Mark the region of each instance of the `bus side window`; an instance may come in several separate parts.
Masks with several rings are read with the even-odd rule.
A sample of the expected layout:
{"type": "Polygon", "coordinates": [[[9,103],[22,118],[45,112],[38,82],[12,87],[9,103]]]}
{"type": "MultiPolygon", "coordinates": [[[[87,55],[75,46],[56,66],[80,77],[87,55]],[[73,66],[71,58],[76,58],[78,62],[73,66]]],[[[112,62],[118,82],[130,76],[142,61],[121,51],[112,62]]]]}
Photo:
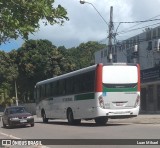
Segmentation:
{"type": "Polygon", "coordinates": [[[39,86],[39,100],[42,100],[43,96],[42,98],[42,86],[39,86]]]}
{"type": "Polygon", "coordinates": [[[60,96],[63,95],[65,95],[65,79],[63,79],[59,81],[59,92],[58,92],[60,96]]]}
{"type": "Polygon", "coordinates": [[[66,84],[65,87],[66,85],[65,91],[66,89],[66,94],[69,95],[70,94],[74,94],[74,78],[72,77],[68,78],[66,80],[66,84]]]}
{"type": "Polygon", "coordinates": [[[48,84],[50,85],[50,96],[53,97],[53,92],[52,87],[53,89],[53,83],[48,84]]]}
{"type": "Polygon", "coordinates": [[[80,83],[82,82],[79,82],[79,75],[76,75],[74,78],[74,87],[75,93],[79,93],[80,91],[80,83]]]}
{"type": "Polygon", "coordinates": [[[42,99],[46,98],[45,97],[45,85],[42,85],[42,99]]]}
{"type": "Polygon", "coordinates": [[[87,91],[94,91],[95,83],[95,71],[90,71],[92,72],[88,72],[87,75],[88,80],[87,83],[87,87],[88,85],[87,91]]]}
{"type": "Polygon", "coordinates": [[[45,85],[43,85],[39,86],[40,90],[39,88],[40,94],[40,98],[39,96],[40,100],[43,100],[45,97],[45,85]]]}
{"type": "Polygon", "coordinates": [[[89,73],[86,73],[82,75],[81,80],[83,82],[81,88],[82,92],[87,92],[88,90],[88,86],[89,88],[88,83],[89,78],[90,79],[87,74],[89,73]]]}
{"type": "Polygon", "coordinates": [[[51,95],[51,86],[49,82],[47,85],[46,83],[46,97],[50,97],[51,95]]]}
{"type": "Polygon", "coordinates": [[[59,83],[59,81],[54,81],[52,84],[52,90],[53,96],[58,96],[59,83]]]}

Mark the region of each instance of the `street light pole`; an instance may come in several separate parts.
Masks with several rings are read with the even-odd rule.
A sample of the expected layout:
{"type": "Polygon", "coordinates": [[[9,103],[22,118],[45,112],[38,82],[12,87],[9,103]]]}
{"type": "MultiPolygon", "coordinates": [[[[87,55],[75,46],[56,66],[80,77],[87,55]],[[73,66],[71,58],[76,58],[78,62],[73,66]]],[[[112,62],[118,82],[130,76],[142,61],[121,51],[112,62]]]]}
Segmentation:
{"type": "Polygon", "coordinates": [[[91,5],[92,5],[92,7],[96,10],[99,15],[108,26],[108,23],[107,22],[100,13],[93,4],[84,0],[80,0],[80,3],[83,4],[87,3],[91,5]]]}
{"type": "Polygon", "coordinates": [[[109,25],[106,21],[96,8],[93,4],[84,0],[80,0],[80,3],[83,4],[87,3],[91,5],[92,5],[92,6],[97,12],[106,24],[107,24],[109,28],[109,32],[108,39],[109,37],[108,44],[108,51],[107,62],[111,62],[112,64],[112,62],[113,56],[112,58],[113,54],[112,56],[113,52],[112,47],[113,31],[114,27],[113,22],[113,8],[111,5],[110,12],[110,21],[109,25]]]}

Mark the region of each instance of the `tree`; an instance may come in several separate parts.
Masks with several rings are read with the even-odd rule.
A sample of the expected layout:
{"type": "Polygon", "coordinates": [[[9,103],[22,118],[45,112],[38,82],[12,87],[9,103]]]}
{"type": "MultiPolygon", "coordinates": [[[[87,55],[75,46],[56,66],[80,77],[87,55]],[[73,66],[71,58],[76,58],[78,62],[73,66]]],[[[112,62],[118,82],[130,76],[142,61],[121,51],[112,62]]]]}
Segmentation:
{"type": "Polygon", "coordinates": [[[29,98],[29,101],[33,101],[33,93],[35,84],[40,81],[43,80],[79,69],[85,67],[89,66],[94,64],[94,53],[97,51],[106,47],[104,44],[100,44],[97,42],[92,42],[92,41],[85,43],[80,44],[78,47],[70,48],[72,49],[67,49],[63,46],[57,47],[53,45],[51,41],[45,40],[27,40],[22,46],[22,47],[17,50],[13,50],[7,53],[3,51],[0,51],[0,104],[12,104],[15,99],[15,82],[17,82],[18,100],[23,102],[24,101],[28,102],[29,98]]]}
{"type": "Polygon", "coordinates": [[[68,60],[69,58],[71,62],[75,64],[76,69],[80,69],[85,67],[93,65],[95,63],[94,58],[94,53],[97,51],[102,49],[106,47],[106,45],[105,44],[101,44],[97,42],[93,41],[90,41],[86,43],[81,43],[78,47],[74,48],[68,49],[68,60]]]}
{"type": "Polygon", "coordinates": [[[73,70],[72,67],[73,69],[72,63],[70,66],[70,62],[65,57],[65,52],[64,48],[60,47],[59,49],[50,42],[51,41],[45,40],[29,40],[24,43],[22,47],[17,50],[18,54],[17,55],[17,63],[19,72],[18,83],[20,95],[19,96],[20,99],[27,101],[28,99],[33,100],[33,93],[35,84],[39,81],[51,78],[73,70]]]}
{"type": "Polygon", "coordinates": [[[29,39],[28,38],[29,33],[32,33],[36,31],[40,26],[39,21],[42,20],[46,26],[48,23],[52,25],[57,24],[63,24],[64,20],[68,20],[67,13],[65,9],[60,5],[59,5],[55,8],[53,7],[54,1],[55,0],[1,0],[0,3],[0,44],[5,42],[9,40],[10,39],[16,39],[20,36],[25,39],[29,39]]]}
{"type": "Polygon", "coordinates": [[[13,57],[14,57],[16,52],[14,51],[13,51],[10,53],[5,53],[4,51],[0,51],[0,104],[3,104],[4,107],[7,103],[8,105],[12,103],[13,103],[13,101],[15,97],[13,96],[15,96],[14,83],[18,76],[18,72],[17,65],[16,65],[13,57]]]}

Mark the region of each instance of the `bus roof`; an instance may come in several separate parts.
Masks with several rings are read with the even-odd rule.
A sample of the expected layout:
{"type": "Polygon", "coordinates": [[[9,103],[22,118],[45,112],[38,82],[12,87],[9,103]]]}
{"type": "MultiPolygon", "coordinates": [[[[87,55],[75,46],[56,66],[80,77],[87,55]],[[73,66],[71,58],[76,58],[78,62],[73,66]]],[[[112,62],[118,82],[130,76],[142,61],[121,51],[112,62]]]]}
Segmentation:
{"type": "Polygon", "coordinates": [[[85,68],[82,68],[82,69],[71,72],[58,76],[48,79],[38,82],[37,82],[36,86],[48,83],[48,82],[52,82],[60,79],[66,78],[80,74],[91,71],[95,69],[96,69],[97,66],[101,64],[101,65],[106,66],[110,66],[108,65],[113,66],[121,66],[119,65],[124,66],[122,65],[127,66],[135,66],[138,64],[128,63],[108,63],[104,65],[102,63],[98,63],[100,64],[96,64],[85,68]]]}
{"type": "Polygon", "coordinates": [[[91,66],[84,68],[83,68],[79,70],[78,70],[68,73],[58,76],[48,79],[41,81],[36,84],[36,86],[44,84],[50,82],[65,78],[66,78],[76,75],[91,71],[95,69],[96,69],[96,67],[98,64],[91,66]]]}

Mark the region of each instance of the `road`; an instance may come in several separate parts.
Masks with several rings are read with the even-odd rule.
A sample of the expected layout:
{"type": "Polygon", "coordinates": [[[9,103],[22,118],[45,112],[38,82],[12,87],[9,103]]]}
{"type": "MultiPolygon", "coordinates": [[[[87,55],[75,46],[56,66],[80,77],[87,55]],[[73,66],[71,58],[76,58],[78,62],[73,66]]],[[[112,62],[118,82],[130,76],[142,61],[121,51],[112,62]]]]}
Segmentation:
{"type": "MultiPolygon", "coordinates": [[[[35,118],[35,126],[33,127],[26,126],[28,127],[13,128],[11,129],[2,127],[2,122],[0,122],[0,138],[7,139],[61,139],[138,139],[150,139],[148,140],[155,139],[160,139],[160,124],[158,123],[146,123],[134,122],[134,119],[128,120],[109,120],[107,125],[105,126],[98,126],[93,122],[95,121],[82,121],[82,124],[81,124],[77,126],[69,126],[66,120],[51,120],[46,124],[42,123],[42,120],[38,118],[35,118]]],[[[73,147],[86,148],[91,148],[89,147],[98,148],[104,148],[109,147],[113,148],[122,147],[122,148],[135,147],[135,145],[124,145],[126,146],[120,145],[122,146],[114,145],[104,145],[96,146],[98,145],[76,146],[72,145],[62,146],[57,146],[53,145],[51,146],[45,146],[51,148],[62,147],[75,148],[73,147]]],[[[141,145],[138,147],[160,147],[157,145],[141,145]]],[[[39,146],[39,148],[43,147],[39,146]]],[[[144,119],[141,120],[144,121],[144,119]]]]}

